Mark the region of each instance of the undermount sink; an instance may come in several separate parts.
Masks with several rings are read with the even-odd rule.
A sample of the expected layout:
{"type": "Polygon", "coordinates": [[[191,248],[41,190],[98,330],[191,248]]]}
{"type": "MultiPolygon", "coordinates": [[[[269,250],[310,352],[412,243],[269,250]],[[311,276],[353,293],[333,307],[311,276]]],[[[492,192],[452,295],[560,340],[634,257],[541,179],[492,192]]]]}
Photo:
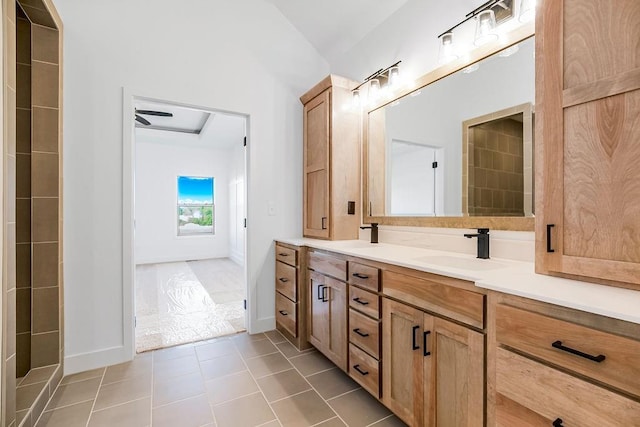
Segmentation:
{"type": "Polygon", "coordinates": [[[426,256],[414,258],[415,261],[423,262],[431,264],[467,270],[482,270],[480,271],[498,269],[507,267],[507,265],[502,263],[490,260],[473,258],[460,257],[442,255],[438,256],[426,256]]]}

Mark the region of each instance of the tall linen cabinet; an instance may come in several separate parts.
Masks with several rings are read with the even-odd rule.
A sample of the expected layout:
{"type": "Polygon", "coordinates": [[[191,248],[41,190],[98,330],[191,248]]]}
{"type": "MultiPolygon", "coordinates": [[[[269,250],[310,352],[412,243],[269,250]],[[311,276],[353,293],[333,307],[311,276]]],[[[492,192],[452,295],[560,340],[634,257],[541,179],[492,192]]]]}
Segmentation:
{"type": "Polygon", "coordinates": [[[360,222],[360,109],[351,107],[351,90],[357,83],[342,77],[329,75],[300,98],[304,106],[304,179],[303,236],[331,240],[357,239],[360,222]]]}

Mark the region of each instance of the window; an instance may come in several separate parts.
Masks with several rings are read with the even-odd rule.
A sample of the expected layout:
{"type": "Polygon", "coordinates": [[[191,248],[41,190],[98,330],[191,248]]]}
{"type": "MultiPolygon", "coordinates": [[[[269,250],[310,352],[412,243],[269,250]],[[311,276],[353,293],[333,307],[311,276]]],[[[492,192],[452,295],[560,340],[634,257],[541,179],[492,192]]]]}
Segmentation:
{"type": "Polygon", "coordinates": [[[177,180],[178,198],[178,236],[208,234],[214,234],[215,227],[214,226],[214,177],[200,177],[178,176],[177,180]]]}

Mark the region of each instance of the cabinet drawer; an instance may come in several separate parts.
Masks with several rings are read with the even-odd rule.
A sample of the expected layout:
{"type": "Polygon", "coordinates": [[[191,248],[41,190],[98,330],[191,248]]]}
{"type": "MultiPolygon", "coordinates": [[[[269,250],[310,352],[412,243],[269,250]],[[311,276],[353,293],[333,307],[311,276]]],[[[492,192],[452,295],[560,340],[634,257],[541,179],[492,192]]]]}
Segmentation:
{"type": "Polygon", "coordinates": [[[378,360],[370,356],[352,344],[349,344],[349,366],[348,371],[350,376],[364,388],[377,398],[380,398],[380,383],[379,379],[380,363],[378,360]]]}
{"type": "Polygon", "coordinates": [[[517,417],[521,418],[520,422],[511,425],[539,426],[541,418],[548,421],[546,425],[550,426],[558,418],[562,420],[562,425],[568,427],[578,426],[582,427],[629,426],[640,426],[640,403],[634,401],[595,385],[523,357],[499,347],[496,353],[496,392],[510,400],[507,405],[499,400],[496,408],[498,420],[517,417]]]}
{"type": "Polygon", "coordinates": [[[349,282],[372,290],[376,292],[380,291],[380,269],[355,262],[349,262],[348,271],[348,278],[349,282]]]}
{"type": "Polygon", "coordinates": [[[276,244],[276,258],[277,260],[293,266],[298,266],[298,253],[296,250],[292,249],[282,246],[276,244]]]}
{"type": "Polygon", "coordinates": [[[297,337],[297,304],[292,302],[287,298],[276,292],[276,321],[294,337],[297,337]]]}
{"type": "Polygon", "coordinates": [[[297,269],[294,267],[280,262],[276,262],[276,290],[288,298],[297,303],[297,269]]]}
{"type": "Polygon", "coordinates": [[[497,341],[506,345],[607,384],[640,397],[640,342],[540,314],[498,303],[496,307],[496,331],[497,341]],[[606,358],[600,362],[587,358],[601,355],[606,358]],[[578,350],[582,355],[571,353],[570,350],[578,350]]]}
{"type": "Polygon", "coordinates": [[[351,286],[349,288],[349,306],[376,319],[380,319],[380,313],[379,296],[370,292],[351,286]]]}
{"type": "MultiPolygon", "coordinates": [[[[425,310],[440,314],[445,316],[482,329],[484,325],[484,306],[485,298],[483,294],[470,291],[451,285],[439,282],[437,276],[431,279],[420,278],[384,270],[382,288],[384,294],[396,298],[425,310]]],[[[466,284],[473,284],[461,280],[445,278],[449,281],[454,281],[466,284]]]]}
{"type": "Polygon", "coordinates": [[[331,276],[341,280],[346,281],[347,269],[347,262],[334,256],[316,252],[309,252],[309,261],[308,266],[316,272],[331,276]]]}
{"type": "Polygon", "coordinates": [[[380,323],[363,315],[352,309],[349,309],[349,341],[359,347],[378,360],[380,357],[380,323]]]}

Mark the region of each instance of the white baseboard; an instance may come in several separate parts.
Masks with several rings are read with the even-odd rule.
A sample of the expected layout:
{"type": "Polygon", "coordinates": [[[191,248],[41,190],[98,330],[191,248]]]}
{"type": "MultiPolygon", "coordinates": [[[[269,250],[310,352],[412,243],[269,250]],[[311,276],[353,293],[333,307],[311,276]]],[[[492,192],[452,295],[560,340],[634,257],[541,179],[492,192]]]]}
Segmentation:
{"type": "Polygon", "coordinates": [[[257,319],[253,325],[250,325],[249,332],[250,334],[254,334],[269,331],[275,329],[276,324],[275,317],[276,316],[272,317],[257,319]]]}
{"type": "Polygon", "coordinates": [[[241,266],[245,265],[244,264],[244,254],[240,252],[233,251],[229,253],[229,258],[237,264],[241,266]]]}
{"type": "Polygon", "coordinates": [[[118,346],[80,354],[65,356],[64,361],[64,376],[68,375],[108,366],[126,362],[132,360],[132,357],[124,346],[118,346]]]}
{"type": "Polygon", "coordinates": [[[134,261],[136,265],[151,264],[186,261],[201,260],[219,258],[224,258],[231,257],[227,254],[211,254],[203,256],[202,255],[196,256],[180,255],[182,256],[166,256],[150,257],[138,258],[134,261]]]}

